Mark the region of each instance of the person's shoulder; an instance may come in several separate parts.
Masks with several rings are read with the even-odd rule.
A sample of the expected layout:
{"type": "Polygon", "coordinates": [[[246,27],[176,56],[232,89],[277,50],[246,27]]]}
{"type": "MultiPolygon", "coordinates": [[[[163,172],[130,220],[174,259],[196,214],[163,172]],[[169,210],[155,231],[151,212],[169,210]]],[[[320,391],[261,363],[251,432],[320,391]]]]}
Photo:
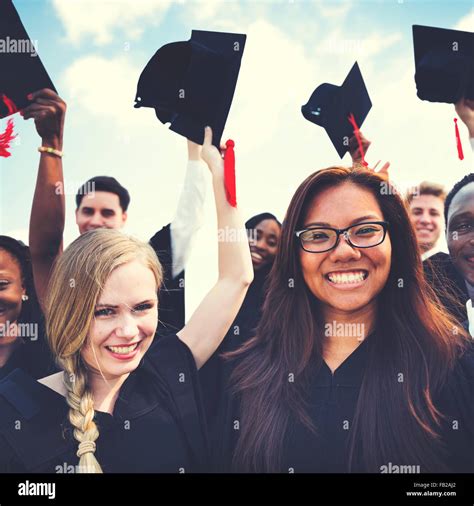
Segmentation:
{"type": "Polygon", "coordinates": [[[191,351],[187,345],[173,332],[168,332],[163,334],[157,334],[154,339],[143,360],[143,367],[146,371],[157,373],[161,376],[174,381],[181,373],[190,372],[193,374],[197,371],[195,362],[191,351]]]}
{"type": "Polygon", "coordinates": [[[63,436],[61,427],[67,413],[67,405],[63,398],[55,392],[41,384],[22,370],[17,369],[0,381],[0,439],[5,455],[0,461],[0,468],[8,467],[13,460],[13,469],[23,468],[28,471],[33,471],[39,469],[41,465],[64,452],[69,446],[68,442],[63,436]]]}
{"type": "Polygon", "coordinates": [[[423,266],[425,269],[431,267],[445,267],[450,265],[451,263],[450,255],[443,252],[439,252],[429,257],[423,261],[423,266]]]}

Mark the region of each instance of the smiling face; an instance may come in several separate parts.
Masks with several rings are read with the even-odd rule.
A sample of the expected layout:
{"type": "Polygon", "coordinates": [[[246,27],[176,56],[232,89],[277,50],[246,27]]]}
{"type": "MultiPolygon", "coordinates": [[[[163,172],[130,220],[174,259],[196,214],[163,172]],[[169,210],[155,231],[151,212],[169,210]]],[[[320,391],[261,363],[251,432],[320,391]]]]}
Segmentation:
{"type": "Polygon", "coordinates": [[[433,195],[423,194],[412,198],[410,205],[410,216],[416,235],[419,246],[422,251],[427,251],[433,248],[439,238],[444,226],[443,214],[444,210],[444,203],[441,198],[433,195]]]}
{"type": "MultiPolygon", "coordinates": [[[[326,317],[329,311],[347,313],[355,312],[375,304],[376,297],[384,287],[389,275],[391,264],[391,243],[388,231],[385,240],[377,246],[365,249],[352,248],[341,235],[338,246],[334,249],[323,253],[309,253],[300,248],[300,259],[303,277],[309,289],[321,303],[326,317]]],[[[303,229],[312,226],[328,226],[336,228],[344,228],[354,224],[370,221],[385,221],[377,201],[371,192],[357,185],[350,183],[344,183],[338,186],[327,188],[314,197],[304,220],[303,229]]]]}
{"type": "Polygon", "coordinates": [[[110,192],[101,191],[97,191],[83,196],[80,206],[76,211],[76,222],[79,228],[80,235],[90,230],[101,228],[119,229],[124,226],[127,218],[127,213],[123,211],[120,205],[120,200],[118,195],[110,192]]]}
{"type": "Polygon", "coordinates": [[[453,263],[465,280],[474,286],[474,183],[469,183],[462,188],[454,197],[450,204],[447,219],[447,241],[450,254],[453,263]]]}
{"type": "Polygon", "coordinates": [[[100,370],[106,379],[116,379],[135,370],[152,342],[157,325],[158,312],[157,303],[157,288],[155,278],[151,270],[140,261],[135,260],[118,267],[112,272],[106,282],[95,309],[95,316],[88,335],[88,342],[81,351],[81,355],[90,368],[97,372],[100,364],[100,370]]]}
{"type": "Polygon", "coordinates": [[[258,223],[252,232],[256,240],[249,240],[252,261],[254,270],[257,271],[266,265],[273,262],[276,254],[281,233],[280,227],[276,221],[272,219],[266,219],[258,223]]]}
{"type": "MultiPolygon", "coordinates": [[[[11,323],[16,322],[20,314],[22,307],[22,297],[26,292],[22,282],[22,275],[20,266],[17,260],[7,251],[0,248],[0,324],[5,325],[7,321],[11,323]]],[[[10,344],[16,340],[16,336],[5,336],[0,338],[0,346],[4,346],[10,344]]]]}

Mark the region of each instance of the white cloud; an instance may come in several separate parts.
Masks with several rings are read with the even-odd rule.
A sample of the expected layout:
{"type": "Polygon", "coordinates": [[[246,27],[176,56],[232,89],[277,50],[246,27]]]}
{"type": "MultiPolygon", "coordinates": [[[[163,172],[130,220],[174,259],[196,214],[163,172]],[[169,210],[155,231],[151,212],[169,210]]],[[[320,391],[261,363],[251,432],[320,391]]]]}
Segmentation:
{"type": "Polygon", "coordinates": [[[85,110],[93,119],[99,117],[112,122],[120,127],[129,127],[138,123],[142,125],[150,115],[143,113],[143,109],[136,110],[133,106],[139,77],[142,69],[132,63],[128,56],[122,55],[109,60],[97,55],[90,55],[81,58],[71,64],[66,70],[63,76],[63,82],[69,98],[74,107],[79,107],[85,110]]]}
{"type": "Polygon", "coordinates": [[[103,0],[99,1],[93,0],[53,0],[53,5],[66,31],[66,37],[72,43],[77,44],[87,37],[92,37],[94,45],[104,45],[109,43],[113,40],[114,30],[119,30],[128,38],[137,39],[147,26],[160,24],[170,5],[170,0],[103,0]]]}
{"type": "Polygon", "coordinates": [[[459,30],[465,31],[472,32],[474,31],[474,10],[472,10],[469,14],[460,19],[456,25],[455,25],[454,29],[459,30]]]}

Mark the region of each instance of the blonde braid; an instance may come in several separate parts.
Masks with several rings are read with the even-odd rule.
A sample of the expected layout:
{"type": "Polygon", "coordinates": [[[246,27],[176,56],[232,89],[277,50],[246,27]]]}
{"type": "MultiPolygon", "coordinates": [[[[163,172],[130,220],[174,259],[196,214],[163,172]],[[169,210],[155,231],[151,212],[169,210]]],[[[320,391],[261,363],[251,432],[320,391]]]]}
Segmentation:
{"type": "Polygon", "coordinates": [[[94,454],[96,447],[96,441],[99,435],[98,428],[94,421],[94,407],[92,394],[88,388],[86,380],[87,376],[82,363],[74,364],[74,358],[65,359],[65,383],[67,390],[67,402],[71,409],[69,411],[69,420],[74,428],[74,437],[79,443],[77,454],[79,461],[78,473],[102,473],[103,471],[94,454]]]}

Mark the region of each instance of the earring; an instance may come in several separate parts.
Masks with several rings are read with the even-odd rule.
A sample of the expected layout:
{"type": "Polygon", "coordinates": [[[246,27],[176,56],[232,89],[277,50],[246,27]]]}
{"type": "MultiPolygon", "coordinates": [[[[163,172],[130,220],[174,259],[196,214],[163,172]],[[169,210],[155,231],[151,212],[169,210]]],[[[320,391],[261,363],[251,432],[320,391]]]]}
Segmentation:
{"type": "Polygon", "coordinates": [[[22,300],[23,301],[27,301],[29,299],[28,295],[24,294],[24,296],[23,294],[21,298],[22,300]]]}

